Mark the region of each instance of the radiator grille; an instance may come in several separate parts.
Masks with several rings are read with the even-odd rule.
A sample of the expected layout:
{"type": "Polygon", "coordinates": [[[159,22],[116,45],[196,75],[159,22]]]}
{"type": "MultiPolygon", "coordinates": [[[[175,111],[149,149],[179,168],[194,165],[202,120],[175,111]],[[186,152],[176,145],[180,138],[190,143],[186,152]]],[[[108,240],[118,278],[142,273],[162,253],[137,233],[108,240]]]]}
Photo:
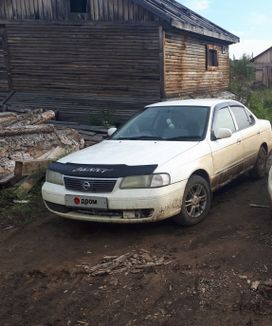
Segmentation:
{"type": "Polygon", "coordinates": [[[117,179],[94,179],[80,178],[64,177],[64,181],[66,189],[71,190],[79,191],[87,193],[111,193],[116,183],[117,179]]]}

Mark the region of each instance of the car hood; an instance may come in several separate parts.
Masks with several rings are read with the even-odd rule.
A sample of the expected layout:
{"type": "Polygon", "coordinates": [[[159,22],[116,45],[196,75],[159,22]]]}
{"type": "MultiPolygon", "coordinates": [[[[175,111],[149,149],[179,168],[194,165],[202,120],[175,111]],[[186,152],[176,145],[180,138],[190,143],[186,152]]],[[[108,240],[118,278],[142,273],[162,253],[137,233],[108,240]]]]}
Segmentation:
{"type": "Polygon", "coordinates": [[[139,165],[149,165],[153,164],[160,165],[164,164],[176,156],[186,152],[192,148],[197,146],[198,142],[180,141],[155,141],[115,140],[105,140],[105,141],[69,155],[59,160],[58,162],[65,163],[85,164],[110,165],[123,164],[132,166],[139,165]]]}

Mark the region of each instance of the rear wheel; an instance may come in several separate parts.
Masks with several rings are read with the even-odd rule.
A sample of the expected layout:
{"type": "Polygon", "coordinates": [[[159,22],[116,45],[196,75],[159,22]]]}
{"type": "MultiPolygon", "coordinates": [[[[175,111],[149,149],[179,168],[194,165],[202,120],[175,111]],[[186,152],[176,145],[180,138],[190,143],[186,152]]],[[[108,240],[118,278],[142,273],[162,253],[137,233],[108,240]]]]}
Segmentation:
{"type": "Polygon", "coordinates": [[[210,208],[211,202],[211,193],[209,185],[207,181],[202,177],[197,175],[193,175],[188,181],[184,193],[181,213],[174,218],[178,224],[190,226],[198,223],[204,219],[207,215],[210,208]]]}
{"type": "Polygon", "coordinates": [[[258,179],[262,178],[265,176],[266,172],[267,154],[267,153],[264,147],[262,146],[259,151],[258,154],[256,162],[253,168],[250,172],[250,174],[253,178],[258,179]]]}

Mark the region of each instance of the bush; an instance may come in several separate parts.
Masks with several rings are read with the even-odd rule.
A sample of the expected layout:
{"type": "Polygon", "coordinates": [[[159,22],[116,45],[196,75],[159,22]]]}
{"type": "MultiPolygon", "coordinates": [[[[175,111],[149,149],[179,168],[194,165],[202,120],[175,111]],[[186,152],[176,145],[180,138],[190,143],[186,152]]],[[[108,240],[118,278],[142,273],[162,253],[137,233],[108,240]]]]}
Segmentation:
{"type": "Polygon", "coordinates": [[[244,54],[241,60],[230,60],[230,91],[237,95],[240,100],[246,99],[250,93],[251,87],[254,81],[255,73],[254,69],[251,64],[250,61],[250,57],[244,54]]]}
{"type": "Polygon", "coordinates": [[[270,120],[272,123],[272,90],[268,89],[264,90],[259,90],[251,91],[247,97],[247,98],[246,104],[251,111],[259,118],[266,119],[270,120]]]}
{"type": "Polygon", "coordinates": [[[246,104],[249,109],[259,118],[267,119],[272,122],[272,90],[264,88],[265,89],[254,89],[253,85],[255,78],[255,71],[253,67],[250,62],[250,56],[244,55],[240,60],[230,60],[230,86],[229,88],[232,93],[236,94],[238,99],[242,102],[246,104]]]}

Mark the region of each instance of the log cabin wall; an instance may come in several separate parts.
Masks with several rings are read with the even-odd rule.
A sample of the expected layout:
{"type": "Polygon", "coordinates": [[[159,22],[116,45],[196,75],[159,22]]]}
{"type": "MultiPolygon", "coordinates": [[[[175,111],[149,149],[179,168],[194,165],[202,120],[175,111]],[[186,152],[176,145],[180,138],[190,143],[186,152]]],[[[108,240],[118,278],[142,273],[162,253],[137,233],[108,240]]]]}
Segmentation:
{"type": "Polygon", "coordinates": [[[16,106],[36,107],[41,105],[46,108],[57,108],[63,119],[86,121],[87,116],[110,109],[114,114],[127,118],[145,105],[167,97],[174,97],[226,89],[228,85],[229,71],[228,50],[222,53],[220,44],[210,43],[217,49],[219,65],[216,69],[208,70],[206,66],[206,50],[207,42],[203,39],[210,37],[223,39],[228,44],[239,39],[172,0],[1,0],[0,5],[0,21],[3,27],[4,51],[0,50],[0,88],[8,86],[8,90],[15,90],[16,94],[9,100],[8,104],[16,106]],[[1,61],[5,62],[2,74],[1,61]]]}
{"type": "Polygon", "coordinates": [[[218,44],[211,41],[195,38],[186,34],[166,32],[165,34],[164,49],[165,71],[165,96],[168,97],[186,96],[204,93],[214,93],[228,88],[229,80],[229,61],[228,46],[226,45],[218,44]],[[207,59],[206,57],[207,45],[211,45],[216,49],[218,56],[218,67],[208,70],[207,67],[207,59]]]}
{"type": "Polygon", "coordinates": [[[124,110],[130,108],[134,112],[147,104],[160,99],[160,70],[159,41],[159,27],[153,24],[143,25],[101,24],[76,26],[32,24],[16,25],[7,25],[7,32],[9,51],[9,63],[11,68],[13,86],[16,91],[49,92],[57,92],[68,95],[75,94],[87,94],[100,100],[97,104],[99,108],[102,101],[104,109],[112,107],[111,101],[127,102],[124,110]]]}
{"type": "Polygon", "coordinates": [[[14,88],[18,90],[59,90],[78,93],[89,92],[100,95],[116,95],[129,94],[129,96],[144,95],[152,92],[156,97],[159,87],[159,34],[157,26],[129,25],[119,25],[114,24],[87,26],[66,26],[62,25],[50,26],[40,24],[36,25],[27,24],[23,26],[14,25],[7,26],[7,31],[10,61],[12,72],[14,88]]]}
{"type": "Polygon", "coordinates": [[[0,16],[5,22],[12,82],[12,86],[16,91],[16,95],[9,102],[16,107],[20,102],[29,107],[41,104],[45,107],[52,108],[57,107],[61,118],[70,120],[79,119],[83,122],[90,115],[97,115],[105,110],[111,110],[113,115],[124,116],[126,119],[145,105],[160,100],[160,62],[159,25],[152,14],[148,11],[128,0],[87,0],[86,13],[71,12],[70,0],[7,0],[0,7],[0,16]]]}
{"type": "Polygon", "coordinates": [[[9,86],[10,81],[9,74],[8,75],[9,70],[8,63],[7,42],[6,31],[5,26],[1,25],[0,26],[0,92],[4,92],[8,91],[11,86],[11,83],[9,86]]]}
{"type": "Polygon", "coordinates": [[[100,21],[149,21],[154,20],[154,15],[140,6],[128,0],[86,0],[86,12],[82,12],[80,13],[71,11],[71,4],[70,0],[3,0],[3,4],[0,7],[0,18],[16,20],[24,20],[28,19],[41,20],[77,20],[100,21]]]}

